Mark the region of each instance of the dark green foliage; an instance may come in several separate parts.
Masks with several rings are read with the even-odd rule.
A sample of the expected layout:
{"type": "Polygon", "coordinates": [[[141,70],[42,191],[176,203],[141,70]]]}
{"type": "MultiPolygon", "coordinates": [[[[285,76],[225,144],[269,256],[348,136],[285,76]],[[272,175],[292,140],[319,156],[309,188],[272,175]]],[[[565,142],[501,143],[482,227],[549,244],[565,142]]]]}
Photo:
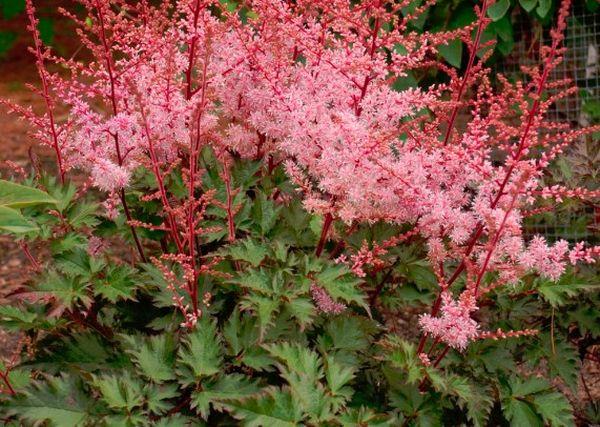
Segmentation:
{"type": "MultiPolygon", "coordinates": [[[[45,193],[27,190],[21,196],[35,194],[42,199],[13,208],[35,227],[17,235],[23,240],[36,239],[48,242],[50,260],[41,273],[21,292],[21,304],[0,307],[1,326],[22,331],[31,339],[30,351],[8,374],[17,394],[0,398],[1,416],[24,425],[75,426],[142,426],[236,425],[259,426],[421,426],[464,425],[573,426],[572,410],[564,395],[534,373],[543,372],[575,390],[581,364],[577,340],[598,338],[597,298],[588,284],[594,282],[592,270],[568,273],[558,284],[527,276],[519,286],[502,288],[489,294],[495,310],[480,309],[483,328],[509,330],[540,326],[540,336],[474,342],[462,353],[451,351],[438,367],[426,366],[417,355],[417,328],[392,329],[393,319],[411,320],[431,303],[437,289],[436,278],[425,260],[425,250],[418,240],[394,247],[384,257],[385,267],[360,278],[326,256],[314,256],[322,221],[295,203],[279,204],[270,197],[276,189],[287,195],[293,190],[279,168],[270,173],[255,162],[238,162],[232,168],[232,186],[236,188],[235,241],[229,243],[227,233],[216,230],[201,236],[202,263],[216,258],[216,274],[199,277],[201,296],[210,291],[212,298],[199,301],[203,315],[192,330],[180,326],[184,319],[173,306],[173,294],[157,266],[132,262],[112,243],[95,254],[87,250],[91,238],[101,236],[111,243],[127,238],[130,232],[122,217],[111,223],[100,215],[93,193],[83,200],[73,185],[60,186],[53,180],[42,180],[45,193]],[[339,315],[321,313],[310,291],[312,283],[326,290],[334,300],[348,307],[339,315]],[[48,202],[60,215],[48,214],[48,202]]],[[[376,224],[359,227],[346,241],[353,250],[403,232],[399,227],[376,224]]],[[[223,182],[209,153],[205,153],[204,191],[213,190],[218,201],[226,197],[223,182]]],[[[158,223],[153,205],[132,197],[131,209],[149,222],[158,223]]],[[[215,204],[201,226],[222,224],[226,214],[215,204]]],[[[159,248],[160,232],[145,235],[146,248],[159,248]]],[[[135,182],[136,191],[145,192],[145,176],[135,182]]],[[[172,179],[173,192],[178,192],[178,179],[172,179]]],[[[334,241],[326,249],[335,250],[334,241]]]]}

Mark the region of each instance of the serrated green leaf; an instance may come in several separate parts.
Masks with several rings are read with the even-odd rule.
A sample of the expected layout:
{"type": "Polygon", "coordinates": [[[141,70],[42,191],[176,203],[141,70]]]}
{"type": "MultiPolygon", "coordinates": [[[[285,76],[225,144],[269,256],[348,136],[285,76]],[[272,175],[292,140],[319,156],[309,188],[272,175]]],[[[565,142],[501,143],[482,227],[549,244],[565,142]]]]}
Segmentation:
{"type": "Polygon", "coordinates": [[[222,358],[221,352],[222,348],[215,324],[208,316],[203,316],[190,333],[183,339],[183,345],[178,352],[178,361],[191,371],[192,376],[188,377],[185,372],[181,372],[183,381],[187,383],[193,380],[213,375],[219,372],[221,368],[222,358]]]}
{"type": "Polygon", "coordinates": [[[502,389],[502,406],[504,413],[513,426],[543,426],[545,422],[554,426],[574,426],[572,409],[565,397],[561,394],[553,390],[546,380],[536,377],[524,378],[524,379],[513,377],[502,389]]]}
{"type": "Polygon", "coordinates": [[[225,407],[224,403],[236,400],[241,400],[249,398],[258,393],[260,389],[257,384],[253,381],[240,374],[231,374],[220,377],[217,381],[203,384],[202,390],[197,390],[192,394],[191,407],[197,411],[205,419],[208,417],[211,405],[215,410],[222,411],[225,407]]]}
{"type": "Polygon", "coordinates": [[[247,262],[256,267],[261,263],[266,256],[268,252],[267,248],[261,244],[249,239],[247,239],[229,248],[228,251],[231,256],[234,260],[241,260],[247,262]]]}
{"type": "Polygon", "coordinates": [[[34,382],[6,405],[7,415],[13,415],[21,420],[40,425],[47,421],[50,426],[61,427],[72,427],[81,426],[93,419],[94,408],[97,404],[90,394],[85,392],[80,382],[72,377],[64,375],[56,378],[50,377],[41,381],[34,382]]]}
{"type": "Polygon", "coordinates": [[[82,281],[76,278],[68,277],[63,276],[55,272],[50,272],[46,278],[34,289],[26,293],[29,295],[36,295],[43,300],[49,296],[54,297],[64,305],[69,308],[73,307],[75,304],[80,303],[88,307],[91,302],[91,298],[87,291],[89,284],[82,281]]]}
{"type": "Polygon", "coordinates": [[[101,398],[108,406],[114,409],[123,409],[129,411],[141,406],[144,401],[141,384],[128,374],[112,375],[106,375],[96,376],[93,381],[94,387],[100,392],[101,398]]]}
{"type": "Polygon", "coordinates": [[[94,291],[97,296],[101,296],[114,303],[120,300],[133,300],[136,287],[136,283],[134,275],[135,271],[134,269],[126,265],[121,265],[119,266],[110,266],[102,279],[95,281],[94,286],[94,291]]]}
{"type": "Polygon", "coordinates": [[[140,342],[130,337],[124,337],[129,343],[128,353],[132,356],[133,361],[143,374],[148,378],[157,383],[172,380],[176,378],[174,369],[175,355],[175,342],[172,334],[162,334],[145,338],[140,342]]]}
{"type": "Polygon", "coordinates": [[[272,387],[266,390],[262,396],[228,403],[226,404],[227,408],[231,410],[233,416],[237,419],[242,421],[242,425],[249,427],[261,427],[265,426],[274,427],[296,427],[302,419],[302,411],[288,389],[280,389],[272,387]]]}

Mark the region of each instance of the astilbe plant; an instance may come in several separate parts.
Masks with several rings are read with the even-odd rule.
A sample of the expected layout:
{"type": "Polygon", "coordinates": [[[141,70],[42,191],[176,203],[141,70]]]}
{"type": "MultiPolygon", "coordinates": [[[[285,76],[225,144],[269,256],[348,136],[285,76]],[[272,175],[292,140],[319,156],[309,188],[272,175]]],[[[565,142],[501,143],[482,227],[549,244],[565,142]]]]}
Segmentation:
{"type": "MultiPolygon", "coordinates": [[[[435,370],[445,358],[491,339],[529,337],[537,332],[522,321],[519,329],[503,329],[499,296],[533,280],[558,281],[572,264],[596,262],[599,247],[525,238],[523,219],[535,214],[539,200],[596,199],[599,191],[546,185],[547,169],[569,144],[599,128],[573,129],[545,118],[553,103],[576,92],[569,81],[547,80],[565,52],[562,45],[570,1],[561,2],[549,45],[542,48],[540,66],[522,69],[527,78],[515,83],[485,67],[491,44],[481,42],[491,1],[476,7],[477,20],[461,30],[417,33],[410,24],[430,7],[432,2],[319,0],[223,2],[192,0],[163,1],[77,0],[84,12],[61,11],[78,25],[77,34],[89,55],[84,62],[55,56],[38,38],[33,0],[26,1],[41,86],[33,89],[43,97],[47,109],[42,117],[21,106],[4,102],[31,122],[33,137],[55,150],[58,180],[38,176],[34,181],[54,198],[29,203],[41,207],[22,212],[30,227],[27,237],[51,242],[52,258],[37,289],[20,293],[27,310],[8,308],[1,313],[5,321],[28,331],[31,370],[44,372],[42,361],[82,344],[95,364],[90,377],[50,377],[19,395],[8,369],[1,375],[9,394],[16,396],[6,404],[11,417],[62,424],[193,422],[184,416],[194,412],[216,424],[226,413],[250,425],[330,424],[357,425],[423,423],[409,408],[420,398],[429,403],[439,393],[457,408],[468,407],[467,418],[481,424],[492,411],[492,397],[474,398],[480,392],[462,377],[435,370]],[[385,310],[394,291],[394,270],[412,250],[424,255],[419,265],[433,280],[430,311],[420,314],[421,339],[415,347],[399,339],[388,326],[373,324],[390,316],[385,310]],[[36,412],[53,394],[61,398],[75,390],[80,419],[65,421],[66,414],[36,412]],[[469,46],[466,65],[461,73],[439,59],[438,48],[457,39],[469,46]],[[408,71],[432,69],[446,77],[426,87],[398,89],[408,71]],[[103,371],[128,365],[102,348],[99,341],[117,342],[133,359],[124,378],[103,371]],[[115,228],[137,251],[130,266],[114,261],[115,228]],[[411,388],[395,389],[394,370],[406,371],[411,388]],[[68,324],[84,330],[61,340],[56,337],[68,324]],[[348,383],[366,381],[368,390],[353,396],[348,383]],[[84,197],[101,198],[103,212],[97,215],[84,197]],[[76,195],[69,178],[83,176],[85,183],[76,195]],[[140,337],[138,324],[162,333],[140,337]],[[69,111],[66,120],[57,120],[57,108],[69,111]],[[152,380],[147,386],[132,378],[135,374],[152,380]],[[41,349],[45,339],[52,346],[51,356],[41,349]],[[50,308],[43,327],[40,318],[44,306],[50,308]],[[102,404],[92,405],[89,395],[101,396],[102,404]],[[381,391],[382,381],[393,391],[381,391]],[[376,349],[363,343],[378,341],[376,349]],[[278,370],[279,381],[268,376],[278,370]]],[[[543,382],[524,386],[519,378],[508,377],[497,384],[505,418],[519,426],[525,409],[507,404],[513,396],[530,396],[533,417],[555,425],[572,421],[564,401],[543,382]],[[547,402],[559,401],[552,412],[547,402]]],[[[436,413],[450,407],[438,396],[436,413]]],[[[419,416],[442,421],[422,408],[419,416]]],[[[7,204],[13,210],[27,205],[7,204]]]]}

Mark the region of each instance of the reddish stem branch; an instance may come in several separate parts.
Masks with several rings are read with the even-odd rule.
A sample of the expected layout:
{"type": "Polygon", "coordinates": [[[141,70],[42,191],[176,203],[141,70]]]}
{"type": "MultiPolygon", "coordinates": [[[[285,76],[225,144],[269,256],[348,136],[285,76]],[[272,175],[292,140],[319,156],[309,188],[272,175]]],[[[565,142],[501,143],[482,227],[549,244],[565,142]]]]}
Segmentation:
{"type": "Polygon", "coordinates": [[[320,257],[324,248],[327,238],[330,229],[333,222],[333,217],[331,213],[327,213],[324,218],[324,220],[319,241],[315,251],[315,256],[320,257]]]}
{"type": "MultiPolygon", "coordinates": [[[[525,152],[526,144],[534,122],[534,120],[539,111],[541,96],[545,88],[549,73],[553,66],[559,43],[561,42],[560,36],[553,37],[550,53],[544,62],[543,70],[538,83],[537,88],[534,94],[534,101],[531,108],[528,113],[526,123],[518,145],[516,153],[512,156],[511,163],[507,170],[505,176],[491,205],[492,209],[496,208],[502,197],[516,167],[525,152]]],[[[493,252],[499,240],[506,221],[513,208],[518,194],[515,193],[508,209],[505,213],[502,223],[495,235],[481,270],[478,276],[475,288],[475,292],[477,292],[490,260],[493,252]]],[[[484,224],[479,224],[468,245],[462,260],[447,283],[446,288],[454,283],[466,267],[466,260],[470,255],[484,230],[484,224]]],[[[432,316],[436,316],[440,308],[442,289],[439,293],[437,298],[431,311],[432,316]]],[[[424,333],[421,338],[419,344],[419,351],[422,351],[428,335],[424,333]]],[[[443,358],[447,352],[441,355],[443,358]]],[[[562,19],[566,19],[566,15],[562,19]]]]}
{"type": "Polygon", "coordinates": [[[448,122],[448,125],[444,139],[443,146],[447,145],[449,143],[451,134],[460,108],[460,101],[467,86],[474,63],[477,52],[479,49],[482,34],[486,26],[485,23],[485,16],[488,6],[487,0],[484,0],[482,5],[481,14],[474,43],[470,51],[469,61],[458,92],[457,91],[455,102],[457,103],[453,110],[450,118],[448,122]]]}
{"type": "Polygon", "coordinates": [[[44,55],[42,52],[42,44],[37,27],[37,20],[35,17],[35,9],[31,0],[27,0],[27,13],[31,28],[31,32],[33,36],[35,49],[36,65],[42,86],[41,95],[44,100],[49,121],[50,134],[52,141],[52,145],[55,152],[56,160],[61,184],[65,184],[65,172],[63,164],[62,156],[58,139],[58,132],[54,115],[54,106],[50,96],[47,72],[44,62],[44,55]]]}
{"type": "MultiPolygon", "coordinates": [[[[118,105],[116,93],[116,85],[111,55],[106,34],[103,10],[98,1],[96,1],[96,7],[100,28],[100,36],[104,50],[107,72],[109,77],[110,91],[110,97],[113,115],[116,116],[118,113],[118,105]]],[[[126,201],[124,189],[120,189],[120,198],[136,247],[143,263],[148,262],[146,257],[135,228],[131,223],[132,217],[126,201]]],[[[121,153],[118,133],[111,134],[114,139],[117,158],[120,167],[123,163],[123,158],[121,153]]]]}

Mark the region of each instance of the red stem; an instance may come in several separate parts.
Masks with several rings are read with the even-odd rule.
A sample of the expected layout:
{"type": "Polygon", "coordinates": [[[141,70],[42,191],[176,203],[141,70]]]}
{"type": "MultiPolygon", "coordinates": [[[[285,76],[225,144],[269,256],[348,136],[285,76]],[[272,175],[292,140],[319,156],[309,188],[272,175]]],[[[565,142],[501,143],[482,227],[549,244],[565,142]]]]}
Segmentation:
{"type": "Polygon", "coordinates": [[[482,8],[475,40],[471,50],[468,64],[458,92],[456,96],[456,105],[453,110],[449,120],[443,144],[444,146],[449,143],[452,130],[460,108],[460,100],[467,85],[477,52],[481,41],[481,37],[485,26],[485,16],[487,9],[487,0],[483,0],[482,8]]]}
{"type": "MultiPolygon", "coordinates": [[[[512,156],[512,161],[500,186],[497,194],[491,205],[492,210],[496,207],[504,194],[505,189],[517,164],[520,160],[523,154],[527,140],[540,105],[540,99],[546,84],[547,79],[553,63],[560,40],[555,37],[552,42],[551,50],[544,64],[544,68],[535,93],[535,98],[531,108],[528,113],[527,121],[522,135],[520,139],[516,154],[512,156]]],[[[447,283],[446,288],[452,285],[466,267],[465,259],[469,257],[484,229],[483,224],[479,224],[470,241],[461,262],[447,283]]],[[[509,214],[513,209],[517,194],[515,194],[508,210],[505,214],[500,228],[494,237],[494,241],[491,246],[486,257],[483,267],[478,276],[475,291],[477,293],[479,286],[488,264],[494,249],[499,239],[507,218],[509,214]]],[[[441,296],[443,290],[440,291],[431,312],[432,316],[436,316],[440,308],[441,296]]],[[[418,348],[422,351],[428,335],[424,333],[421,338],[418,348]]]]}
{"type": "Polygon", "coordinates": [[[7,368],[6,372],[0,372],[0,376],[9,392],[9,394],[14,395],[17,393],[11,384],[9,378],[8,380],[8,375],[9,371],[7,368]]]}
{"type": "MultiPolygon", "coordinates": [[[[96,8],[100,25],[100,36],[104,50],[107,72],[109,77],[110,89],[111,90],[110,97],[114,116],[118,115],[118,104],[116,95],[115,80],[110,51],[107,40],[103,13],[98,1],[96,0],[96,8]]],[[[136,247],[141,259],[143,263],[148,262],[139,239],[135,227],[129,223],[129,225],[136,247]]],[[[124,189],[120,189],[120,198],[128,223],[132,222],[132,217],[126,201],[124,189]]],[[[123,162],[122,154],[120,150],[119,137],[117,133],[112,134],[115,142],[115,147],[119,166],[122,166],[123,162]]]]}
{"type": "Polygon", "coordinates": [[[39,271],[41,267],[39,263],[31,253],[27,244],[28,243],[21,243],[21,247],[26,256],[34,268],[34,269],[39,271]]]}
{"type": "Polygon", "coordinates": [[[233,209],[233,195],[231,189],[231,179],[227,167],[225,167],[224,174],[224,178],[227,195],[227,205],[228,231],[228,238],[229,242],[233,242],[235,239],[235,229],[233,209]]]}
{"type": "Polygon", "coordinates": [[[52,140],[52,145],[55,152],[61,185],[65,183],[65,172],[58,139],[58,132],[56,128],[53,105],[49,91],[49,87],[47,79],[47,71],[44,64],[44,56],[42,52],[42,44],[37,27],[37,21],[34,16],[35,10],[31,0],[27,0],[27,14],[31,27],[31,31],[33,36],[35,48],[36,63],[42,86],[42,96],[45,102],[47,112],[50,125],[50,132],[52,140]]]}
{"type": "Polygon", "coordinates": [[[324,218],[324,222],[322,228],[320,237],[315,253],[316,257],[320,257],[324,248],[327,238],[328,233],[333,221],[333,217],[331,213],[327,213],[324,218]]]}

